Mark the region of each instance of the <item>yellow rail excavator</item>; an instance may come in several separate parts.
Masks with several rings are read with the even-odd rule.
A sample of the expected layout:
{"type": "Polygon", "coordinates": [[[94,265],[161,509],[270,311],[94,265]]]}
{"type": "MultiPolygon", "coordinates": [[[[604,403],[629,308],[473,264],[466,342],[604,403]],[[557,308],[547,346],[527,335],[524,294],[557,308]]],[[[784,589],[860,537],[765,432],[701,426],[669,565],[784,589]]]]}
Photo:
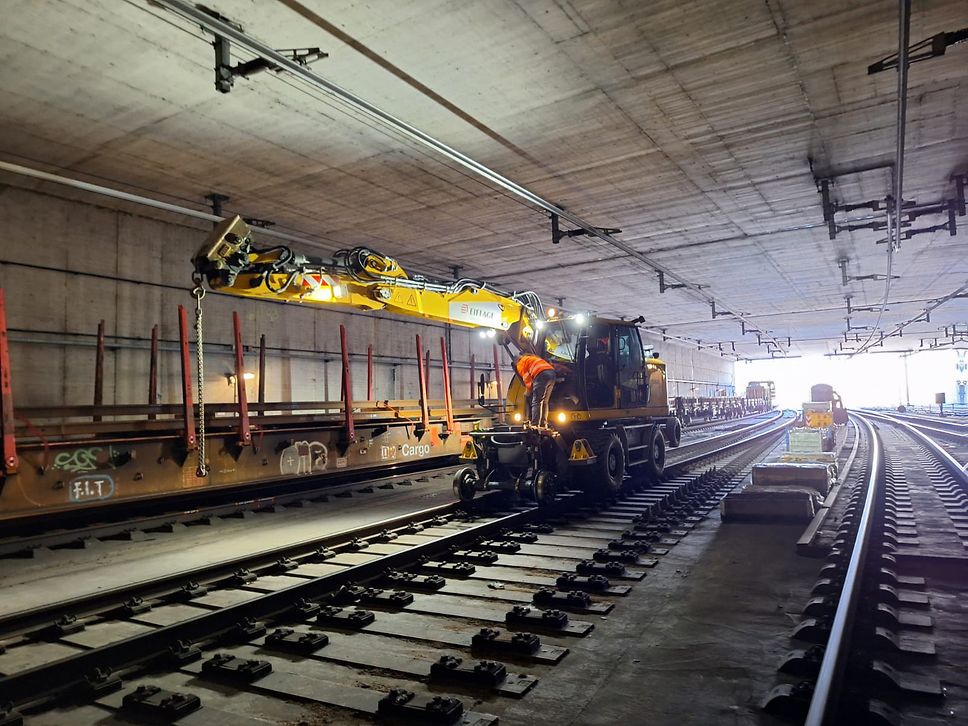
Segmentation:
{"type": "MultiPolygon", "coordinates": [[[[546,503],[563,487],[577,486],[611,495],[621,490],[627,475],[638,473],[655,481],[664,471],[666,445],[678,446],[682,424],[668,406],[665,363],[643,345],[636,325],[643,320],[623,321],[543,309],[539,297],[533,292],[507,293],[476,280],[441,281],[407,273],[395,260],[364,247],[338,251],[330,261],[299,255],[283,245],[257,249],[250,226],[238,216],[219,222],[193,260],[197,283],[204,279],[212,289],[242,296],[365,310],[379,310],[479,329],[488,337],[496,337],[512,356],[519,352],[537,354],[554,365],[558,380],[551,395],[549,427],[527,426],[525,388],[516,375],[509,386],[504,411],[507,423],[471,432],[460,457],[465,465],[455,475],[454,491],[463,500],[471,500],[478,491],[505,490],[546,503]]],[[[484,403],[482,376],[479,402],[484,403]]]]}

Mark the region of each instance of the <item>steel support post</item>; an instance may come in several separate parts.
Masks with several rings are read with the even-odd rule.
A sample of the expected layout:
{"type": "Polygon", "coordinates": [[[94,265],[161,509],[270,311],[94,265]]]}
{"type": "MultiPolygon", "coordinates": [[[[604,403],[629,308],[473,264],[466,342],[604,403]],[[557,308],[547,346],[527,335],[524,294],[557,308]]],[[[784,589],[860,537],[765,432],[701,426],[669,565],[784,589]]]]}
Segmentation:
{"type": "MultiPolygon", "coordinates": [[[[97,333],[94,388],[93,401],[94,407],[99,407],[103,405],[103,388],[104,366],[105,332],[105,321],[101,320],[98,325],[97,333]]],[[[92,421],[98,422],[102,420],[101,415],[95,414],[92,421]]]]}
{"type": "Polygon", "coordinates": [[[344,438],[347,445],[356,442],[355,425],[353,417],[352,382],[346,330],[342,323],[339,328],[340,335],[342,370],[342,391],[344,411],[344,438]]]}
{"type": "Polygon", "coordinates": [[[476,392],[475,370],[476,362],[475,355],[472,353],[470,357],[470,395],[469,400],[476,400],[477,397],[476,392]]]}
{"type": "Polygon", "coordinates": [[[451,391],[449,361],[447,351],[447,344],[445,338],[441,337],[440,342],[441,346],[442,362],[444,397],[446,411],[447,433],[455,433],[454,411],[451,391]]]}
{"type": "Polygon", "coordinates": [[[237,312],[233,311],[234,346],[235,360],[235,373],[238,404],[239,425],[238,432],[239,441],[241,445],[247,445],[251,443],[251,433],[245,383],[244,352],[243,354],[240,317],[237,312]]]}
{"type": "Polygon", "coordinates": [[[186,451],[194,450],[197,445],[192,388],[192,370],[189,343],[189,329],[186,309],[182,305],[178,305],[179,321],[180,349],[182,383],[182,410],[184,425],[182,440],[186,451]]]}
{"type": "Polygon", "coordinates": [[[374,400],[373,395],[373,347],[371,343],[367,348],[367,393],[366,400],[370,401],[374,400]]]}
{"type": "Polygon", "coordinates": [[[427,398],[427,384],[426,375],[422,345],[420,335],[416,334],[416,352],[418,371],[418,385],[420,402],[421,418],[421,434],[429,429],[429,402],[427,398]]]}
{"type": "MultiPolygon", "coordinates": [[[[156,323],[151,330],[150,356],[149,367],[148,406],[154,406],[158,404],[157,395],[158,362],[159,342],[158,337],[159,333],[159,329],[156,323]]],[[[149,420],[153,420],[157,418],[156,414],[150,412],[148,415],[149,420]]]]}
{"type": "MultiPolygon", "coordinates": [[[[503,404],[503,389],[501,377],[500,362],[500,354],[498,346],[495,344],[493,347],[493,357],[495,374],[495,378],[497,389],[497,399],[499,404],[503,404]]],[[[502,405],[498,414],[499,421],[504,422],[505,417],[502,405]]]]}
{"type": "Polygon", "coordinates": [[[258,401],[259,405],[264,405],[266,401],[266,341],[265,334],[260,334],[259,360],[258,401]]]}
{"type": "Polygon", "coordinates": [[[425,351],[424,374],[427,396],[429,402],[429,398],[431,390],[430,372],[431,356],[431,352],[429,348],[425,351]]]}

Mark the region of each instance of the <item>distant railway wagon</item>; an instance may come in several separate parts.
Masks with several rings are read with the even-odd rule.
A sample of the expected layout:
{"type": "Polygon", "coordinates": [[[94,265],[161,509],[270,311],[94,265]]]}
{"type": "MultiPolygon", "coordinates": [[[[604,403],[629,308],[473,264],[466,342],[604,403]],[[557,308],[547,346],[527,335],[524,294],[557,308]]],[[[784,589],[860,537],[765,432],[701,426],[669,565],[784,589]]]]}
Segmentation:
{"type": "Polygon", "coordinates": [[[834,424],[846,424],[848,420],[848,413],[839,394],[828,384],[816,384],[811,387],[811,402],[829,402],[831,405],[833,420],[834,424]]]}
{"type": "Polygon", "coordinates": [[[746,395],[747,405],[754,408],[759,408],[762,410],[770,410],[773,406],[773,402],[775,395],[775,385],[773,381],[752,381],[747,384],[746,395]]]}
{"type": "Polygon", "coordinates": [[[691,398],[678,396],[671,400],[670,405],[685,426],[695,421],[706,421],[716,419],[729,419],[767,411],[773,408],[772,400],[774,391],[772,382],[767,382],[770,386],[766,391],[767,395],[759,395],[755,397],[745,396],[726,396],[691,398]]]}

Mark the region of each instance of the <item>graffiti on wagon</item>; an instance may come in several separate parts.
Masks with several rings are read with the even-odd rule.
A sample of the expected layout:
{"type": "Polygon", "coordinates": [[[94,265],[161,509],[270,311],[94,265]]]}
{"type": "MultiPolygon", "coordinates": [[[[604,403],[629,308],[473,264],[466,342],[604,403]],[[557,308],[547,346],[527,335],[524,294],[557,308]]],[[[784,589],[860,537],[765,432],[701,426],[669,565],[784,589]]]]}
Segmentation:
{"type": "Polygon", "coordinates": [[[328,454],[327,447],[319,441],[298,441],[282,450],[279,460],[280,473],[287,476],[296,475],[308,475],[325,471],[328,463],[328,454]]]}

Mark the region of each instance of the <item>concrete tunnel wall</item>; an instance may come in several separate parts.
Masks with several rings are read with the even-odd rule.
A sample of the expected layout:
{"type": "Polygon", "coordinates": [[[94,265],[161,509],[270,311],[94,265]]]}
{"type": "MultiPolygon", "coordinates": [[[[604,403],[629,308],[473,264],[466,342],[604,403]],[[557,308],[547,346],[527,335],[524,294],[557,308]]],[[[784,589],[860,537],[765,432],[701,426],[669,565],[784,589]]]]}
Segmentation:
{"type": "MultiPolygon", "coordinates": [[[[173,223],[174,215],[106,206],[68,192],[64,196],[11,186],[0,186],[0,217],[4,222],[0,248],[0,285],[5,289],[15,407],[83,405],[93,402],[97,322],[105,320],[104,404],[147,404],[151,326],[159,324],[158,403],[178,403],[181,399],[177,305],[185,305],[193,325],[190,259],[210,228],[196,219],[173,223]]],[[[492,369],[492,344],[472,331],[381,314],[337,311],[208,293],[205,298],[205,396],[207,402],[233,402],[236,393],[226,377],[235,369],[231,350],[233,310],[240,314],[247,370],[257,372],[259,335],[265,333],[267,346],[266,401],[331,401],[340,399],[339,324],[347,327],[354,400],[366,398],[366,345],[374,345],[374,398],[383,399],[418,398],[414,335],[419,334],[431,352],[430,399],[443,398],[440,339],[450,333],[453,395],[456,401],[470,397],[469,357],[475,354],[478,373],[492,369]]],[[[670,395],[710,395],[733,384],[733,363],[726,359],[645,336],[667,360],[670,378],[690,382],[670,383],[670,395]]],[[[510,362],[502,352],[502,383],[510,381],[510,362]]],[[[248,400],[256,400],[258,380],[247,381],[248,400]]]]}

